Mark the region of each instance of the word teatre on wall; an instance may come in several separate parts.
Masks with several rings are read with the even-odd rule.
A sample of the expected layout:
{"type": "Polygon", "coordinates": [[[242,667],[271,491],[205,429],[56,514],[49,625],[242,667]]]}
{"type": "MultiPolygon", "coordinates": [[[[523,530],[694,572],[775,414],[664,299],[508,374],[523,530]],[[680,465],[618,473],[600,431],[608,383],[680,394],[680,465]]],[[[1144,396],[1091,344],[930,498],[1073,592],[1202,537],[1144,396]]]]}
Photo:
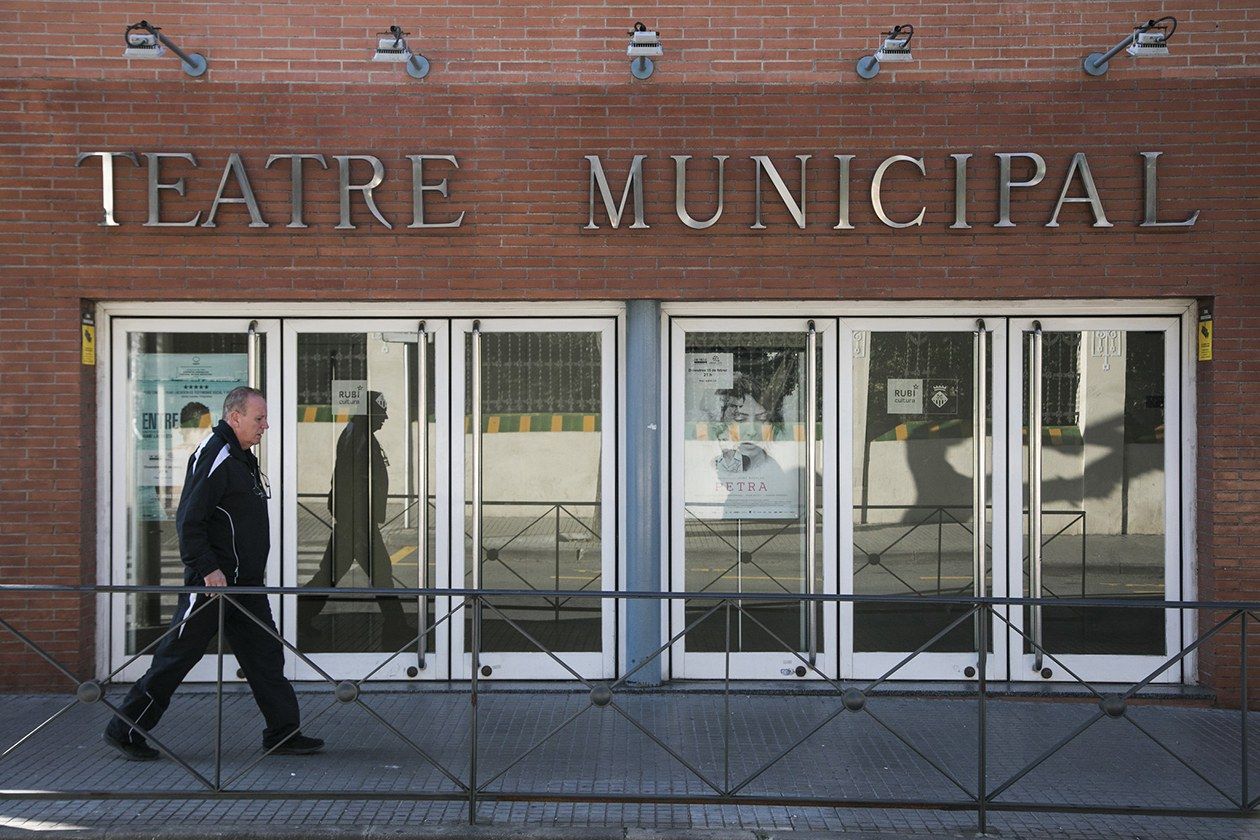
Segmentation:
{"type": "MultiPolygon", "coordinates": [[[[181,161],[186,168],[198,168],[196,157],[189,152],[145,152],[91,151],[78,154],[76,167],[95,157],[101,164],[103,227],[121,226],[114,213],[115,160],[122,158],[139,167],[143,156],[147,173],[148,215],[143,227],[217,227],[216,218],[222,205],[245,205],[251,228],[267,228],[240,153],[229,153],[210,207],[182,221],[163,220],[161,203],[165,191],[186,194],[186,179],[163,172],[163,161],[181,161]]],[[[583,229],[620,228],[630,203],[633,219],[629,230],[649,229],[645,216],[644,167],[649,155],[633,155],[618,201],[599,156],[584,155],[588,174],[588,217],[583,229]]],[[[373,192],[386,181],[385,165],[374,155],[333,155],[338,173],[339,222],[335,230],[356,229],[351,219],[351,201],[356,195],[379,225],[393,229],[376,204],[373,192]],[[361,175],[370,169],[370,177],[356,181],[351,170],[358,161],[361,175]]],[[[440,222],[426,216],[426,202],[436,194],[450,201],[451,192],[447,177],[429,181],[424,167],[460,168],[455,154],[418,154],[405,156],[411,165],[412,217],[407,229],[445,229],[461,227],[468,210],[448,210],[440,222]]],[[[794,156],[799,163],[799,188],[795,195],[769,157],[754,154],[754,219],[749,229],[762,231],[762,185],[768,183],[799,229],[807,227],[806,192],[809,153],[794,156]]],[[[996,228],[1011,228],[1011,191],[1040,185],[1047,173],[1045,158],[1033,152],[998,152],[998,204],[996,228]],[[1016,161],[1025,175],[1013,180],[1012,164],[1016,161]]],[[[1064,204],[1085,204],[1092,215],[1094,228],[1111,228],[1085,153],[1078,152],[1071,157],[1059,194],[1045,227],[1056,228],[1064,204]]],[[[705,230],[717,225],[724,212],[727,155],[716,155],[716,204],[711,215],[701,220],[690,215],[687,200],[687,172],[690,155],[669,155],[674,165],[676,219],[690,229],[705,230]]],[[[884,209],[884,177],[894,167],[905,167],[926,178],[929,171],[924,158],[898,154],[883,159],[874,170],[870,184],[870,205],[880,223],[892,229],[922,226],[927,208],[894,220],[884,209]]],[[[1151,228],[1191,227],[1198,221],[1198,209],[1179,220],[1158,219],[1158,160],[1163,152],[1141,151],[1143,215],[1137,226],[1151,228]]],[[[325,155],[312,153],[269,154],[263,168],[288,162],[290,174],[290,228],[308,228],[304,218],[304,187],[308,161],[328,170],[325,155]]],[[[971,153],[949,154],[954,188],[954,217],[949,229],[968,229],[967,174],[971,153]]],[[[850,215],[850,169],[856,155],[831,155],[838,163],[833,230],[854,229],[850,215]]]]}

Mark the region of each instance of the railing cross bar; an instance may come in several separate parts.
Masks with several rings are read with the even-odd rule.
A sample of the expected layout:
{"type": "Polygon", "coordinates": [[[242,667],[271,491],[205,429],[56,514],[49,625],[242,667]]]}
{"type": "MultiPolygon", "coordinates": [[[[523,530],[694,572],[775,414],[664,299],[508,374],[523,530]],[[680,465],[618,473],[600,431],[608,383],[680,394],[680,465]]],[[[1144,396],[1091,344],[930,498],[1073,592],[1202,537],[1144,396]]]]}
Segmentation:
{"type": "Polygon", "coordinates": [[[512,619],[507,616],[488,600],[484,598],[484,606],[488,608],[502,620],[522,635],[525,639],[558,664],[576,680],[589,688],[593,687],[590,681],[581,675],[555,653],[512,619]]]}
{"type": "Polygon", "coordinates": [[[716,793],[723,794],[722,789],[676,751],[670,747],[621,707],[615,700],[611,700],[607,706],[613,709],[633,726],[687,769],[716,793]]]}
{"type": "Polygon", "coordinates": [[[1203,781],[1235,807],[1242,808],[1242,802],[1235,799],[1218,786],[1205,775],[1191,765],[1131,717],[1131,715],[1125,714],[1124,719],[1175,760],[1203,781]]]}
{"type": "Polygon", "coordinates": [[[988,799],[990,805],[994,804],[992,801],[1045,761],[1056,753],[1104,717],[1105,713],[1101,709],[1096,711],[1089,719],[1080,725],[1071,733],[1046,750],[1030,763],[1005,782],[990,792],[988,799]]]}
{"type": "Polygon", "coordinates": [[[1128,690],[1123,696],[1128,699],[1147,686],[1161,674],[1182,660],[1199,647],[1214,636],[1241,614],[1243,610],[1236,610],[1216,624],[1213,628],[1185,647],[1181,651],[1128,690]]]}
{"type": "Polygon", "coordinates": [[[24,743],[42,730],[74,708],[79,705],[79,701],[76,699],[71,701],[14,743],[0,754],[0,762],[16,750],[24,743]]]}
{"type": "Polygon", "coordinates": [[[499,771],[493,776],[478,784],[478,790],[483,793],[487,791],[487,787],[509,772],[513,768],[544,745],[549,740],[594,706],[589,702],[569,716],[540,739],[499,771]]]}
{"type": "Polygon", "coordinates": [[[440,619],[436,619],[432,624],[418,631],[417,635],[377,665],[363,677],[355,682],[360,684],[368,681],[391,662],[404,653],[409,651],[412,645],[416,644],[421,637],[431,632],[454,616],[458,612],[464,608],[466,602],[460,601],[458,605],[450,609],[440,619]]]}
{"type": "Polygon", "coordinates": [[[979,802],[979,797],[969,789],[949,772],[925,754],[906,738],[886,723],[870,709],[869,704],[861,709],[883,728],[920,758],[926,762],[969,797],[979,802]]]}

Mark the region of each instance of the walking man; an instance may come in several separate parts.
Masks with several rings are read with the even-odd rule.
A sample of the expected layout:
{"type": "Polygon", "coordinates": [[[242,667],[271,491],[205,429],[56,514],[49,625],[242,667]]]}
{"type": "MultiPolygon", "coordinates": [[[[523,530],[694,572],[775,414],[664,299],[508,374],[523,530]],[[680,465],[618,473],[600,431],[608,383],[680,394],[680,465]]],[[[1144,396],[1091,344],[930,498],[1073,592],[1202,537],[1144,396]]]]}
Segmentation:
{"type": "MultiPolygon", "coordinates": [[[[336,587],[356,562],[368,576],[374,588],[394,588],[392,561],[380,530],[386,519],[389,494],[388,460],[376,436],[388,418],[387,403],[383,393],[368,390],[366,412],[352,416],[338,439],[328,504],[334,523],[320,566],[308,586],[336,587]]],[[[382,637],[388,647],[393,647],[415,637],[416,631],[408,625],[400,600],[396,597],[378,595],[377,602],[383,618],[382,637]]],[[[303,597],[303,606],[310,605],[301,615],[308,628],[327,603],[327,596],[303,597]]]]}
{"type": "MultiPolygon", "coordinates": [[[[191,455],[176,517],[181,556],[185,569],[185,585],[214,587],[263,586],[269,546],[268,485],[251,450],[268,428],[266,399],[259,390],[240,386],[226,396],[222,419],[191,455]]],[[[115,715],[106,728],[103,740],[128,760],[155,761],[161,754],[148,744],[140,729],[148,731],[157,725],[179,684],[204,654],[218,627],[218,606],[205,602],[218,596],[203,593],[181,594],[171,627],[188,620],[163,638],[155,651],[150,669],[132,688],[119,710],[136,725],[132,726],[115,715]]],[[[325,742],[300,734],[299,709],[293,688],[283,674],[283,645],[244,612],[249,612],[274,632],[276,627],[265,594],[238,594],[226,608],[223,628],[265,719],[262,747],[275,753],[294,755],[320,752],[325,742]]]]}

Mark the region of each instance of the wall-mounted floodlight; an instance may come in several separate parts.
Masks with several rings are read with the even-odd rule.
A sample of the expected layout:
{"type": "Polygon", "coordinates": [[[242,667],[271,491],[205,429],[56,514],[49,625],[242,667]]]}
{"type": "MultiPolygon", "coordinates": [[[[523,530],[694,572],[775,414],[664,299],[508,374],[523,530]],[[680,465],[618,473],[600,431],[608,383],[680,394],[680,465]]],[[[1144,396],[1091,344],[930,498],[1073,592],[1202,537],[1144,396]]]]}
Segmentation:
{"type": "Polygon", "coordinates": [[[183,71],[191,77],[199,77],[205,73],[208,65],[206,59],[199,53],[186,53],[160,32],[160,28],[151,25],[145,19],[126,28],[124,37],[126,46],[124,56],[130,58],[156,58],[165,54],[165,48],[169,48],[181,59],[183,71]]]}
{"type": "Polygon", "coordinates": [[[870,79],[877,75],[882,62],[908,62],[912,60],[911,50],[909,45],[915,28],[909,24],[895,26],[890,32],[883,33],[883,41],[878,50],[872,55],[863,56],[857,63],[857,74],[864,79],[870,79]]]}
{"type": "Polygon", "coordinates": [[[627,50],[627,55],[635,60],[631,62],[631,73],[637,79],[643,80],[650,77],[654,70],[654,63],[651,58],[660,57],[663,53],[659,40],[659,32],[648,30],[642,22],[635,22],[632,32],[628,33],[631,37],[627,50]]]}
{"type": "Polygon", "coordinates": [[[1122,50],[1135,57],[1162,56],[1170,55],[1166,42],[1175,32],[1178,23],[1173,16],[1166,16],[1157,20],[1151,20],[1134,28],[1133,32],[1105,53],[1093,52],[1083,60],[1083,71],[1092,76],[1100,76],[1108,72],[1108,62],[1122,50]]]}
{"type": "Polygon", "coordinates": [[[403,31],[398,25],[391,25],[387,33],[377,33],[390,36],[380,38],[373,60],[379,62],[406,63],[406,71],[412,78],[423,79],[428,75],[430,68],[429,61],[422,55],[414,53],[410,50],[405,39],[410,33],[403,31]]]}

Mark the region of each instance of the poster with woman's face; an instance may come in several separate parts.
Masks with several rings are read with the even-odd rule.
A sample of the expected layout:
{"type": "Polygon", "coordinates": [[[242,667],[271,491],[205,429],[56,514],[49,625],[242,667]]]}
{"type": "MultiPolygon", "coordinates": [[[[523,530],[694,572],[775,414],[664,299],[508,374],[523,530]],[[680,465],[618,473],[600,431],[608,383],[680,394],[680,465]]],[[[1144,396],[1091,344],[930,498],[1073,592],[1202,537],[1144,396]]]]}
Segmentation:
{"type": "Polygon", "coordinates": [[[686,358],[684,455],[687,512],[703,519],[797,519],[801,514],[802,495],[801,488],[806,433],[800,351],[793,349],[747,348],[739,352],[688,352],[686,358]]]}

